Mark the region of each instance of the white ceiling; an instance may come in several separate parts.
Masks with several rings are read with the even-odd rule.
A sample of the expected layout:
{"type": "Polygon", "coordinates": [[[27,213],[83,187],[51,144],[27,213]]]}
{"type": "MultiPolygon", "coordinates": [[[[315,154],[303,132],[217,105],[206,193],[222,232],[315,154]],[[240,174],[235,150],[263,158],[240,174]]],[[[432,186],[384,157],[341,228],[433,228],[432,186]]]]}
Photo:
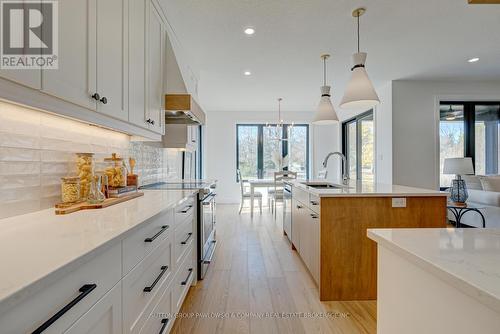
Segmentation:
{"type": "Polygon", "coordinates": [[[165,7],[167,17],[181,45],[190,65],[199,77],[199,99],[206,111],[271,111],[277,108],[276,97],[284,97],[283,110],[304,111],[314,110],[319,100],[319,88],[322,83],[322,65],[319,54],[326,52],[333,54],[329,62],[329,81],[333,88],[334,105],[338,105],[350,74],[351,56],[356,50],[355,20],[351,15],[353,8],[365,6],[368,12],[361,18],[361,50],[368,52],[367,70],[377,88],[390,80],[404,79],[457,80],[461,79],[484,80],[500,80],[500,5],[468,5],[466,0],[372,0],[368,1],[332,0],[160,0],[165,7]],[[245,26],[255,26],[256,34],[248,38],[243,32],[245,26]],[[479,56],[480,62],[470,64],[465,60],[479,56]],[[249,78],[243,75],[245,69],[253,73],[249,78]]]}

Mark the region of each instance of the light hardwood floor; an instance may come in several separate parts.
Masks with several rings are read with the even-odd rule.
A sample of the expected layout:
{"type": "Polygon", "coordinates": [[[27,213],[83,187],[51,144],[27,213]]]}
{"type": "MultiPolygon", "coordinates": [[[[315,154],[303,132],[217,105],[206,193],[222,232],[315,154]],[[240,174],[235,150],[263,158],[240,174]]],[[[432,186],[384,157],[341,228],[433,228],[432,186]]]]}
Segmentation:
{"type": "Polygon", "coordinates": [[[251,220],[248,209],[238,216],[238,205],[219,205],[217,213],[217,235],[218,243],[214,260],[205,279],[191,289],[180,312],[182,316],[176,320],[171,333],[256,333],[260,334],[271,333],[376,333],[376,301],[330,302],[320,302],[317,289],[307,270],[296,252],[291,250],[290,244],[283,234],[281,219],[274,220],[273,216],[266,208],[260,216],[257,212],[251,220]],[[317,317],[297,316],[289,315],[296,312],[317,313],[317,317]],[[273,312],[286,313],[281,317],[265,315],[273,312]],[[228,312],[243,312],[238,316],[230,317],[228,312]]]}

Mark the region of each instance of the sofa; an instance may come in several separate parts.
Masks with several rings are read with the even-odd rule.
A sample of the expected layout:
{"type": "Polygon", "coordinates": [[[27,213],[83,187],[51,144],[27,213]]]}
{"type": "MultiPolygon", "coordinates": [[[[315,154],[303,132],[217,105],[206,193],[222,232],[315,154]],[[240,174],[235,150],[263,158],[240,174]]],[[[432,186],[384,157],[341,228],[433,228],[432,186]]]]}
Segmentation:
{"type": "MultiPolygon", "coordinates": [[[[465,175],[461,177],[465,180],[469,195],[467,202],[474,203],[484,207],[481,211],[485,218],[486,224],[486,228],[500,228],[500,175],[491,175],[487,176],[477,175],[465,175]]],[[[461,218],[461,223],[471,226],[478,227],[482,227],[482,221],[480,215],[474,212],[468,212],[461,218]]],[[[449,213],[449,219],[453,221],[454,217],[449,213]]]]}

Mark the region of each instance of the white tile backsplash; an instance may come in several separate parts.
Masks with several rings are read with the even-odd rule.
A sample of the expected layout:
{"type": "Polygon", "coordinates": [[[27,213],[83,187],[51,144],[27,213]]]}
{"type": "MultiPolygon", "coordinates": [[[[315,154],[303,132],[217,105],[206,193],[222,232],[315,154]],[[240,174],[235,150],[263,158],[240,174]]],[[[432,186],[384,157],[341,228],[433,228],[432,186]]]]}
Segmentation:
{"type": "Polygon", "coordinates": [[[178,150],[161,148],[142,142],[132,142],[128,135],[86,124],[24,107],[0,101],[0,218],[23,214],[51,207],[60,200],[60,177],[75,174],[76,169],[75,162],[77,152],[90,152],[95,153],[96,169],[102,168],[101,161],[112,153],[116,153],[128,160],[129,156],[136,158],[137,162],[134,172],[138,174],[141,185],[172,179],[181,179],[182,154],[178,150]]]}

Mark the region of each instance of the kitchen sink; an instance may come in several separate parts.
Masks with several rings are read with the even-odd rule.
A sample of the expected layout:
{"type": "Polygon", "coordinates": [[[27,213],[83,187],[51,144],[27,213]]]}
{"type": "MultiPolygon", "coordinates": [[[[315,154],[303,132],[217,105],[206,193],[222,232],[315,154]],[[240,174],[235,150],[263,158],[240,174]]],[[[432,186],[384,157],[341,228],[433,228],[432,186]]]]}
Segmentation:
{"type": "Polygon", "coordinates": [[[302,182],[303,185],[313,188],[318,189],[340,189],[344,188],[344,187],[337,185],[336,185],[329,183],[310,182],[302,182]]]}
{"type": "Polygon", "coordinates": [[[343,187],[333,185],[325,184],[326,185],[313,184],[307,186],[318,189],[340,189],[343,187]]]}

